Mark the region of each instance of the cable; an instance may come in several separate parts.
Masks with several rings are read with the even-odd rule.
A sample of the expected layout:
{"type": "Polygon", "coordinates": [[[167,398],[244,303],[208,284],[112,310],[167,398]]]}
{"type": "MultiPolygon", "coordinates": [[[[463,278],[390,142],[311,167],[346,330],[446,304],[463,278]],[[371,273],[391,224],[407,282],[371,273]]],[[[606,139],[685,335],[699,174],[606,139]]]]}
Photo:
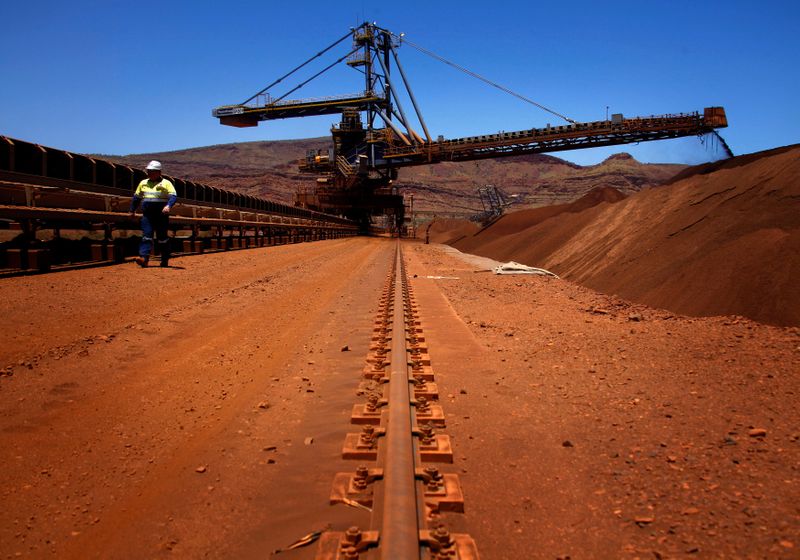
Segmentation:
{"type": "Polygon", "coordinates": [[[465,68],[442,57],[410,41],[404,35],[402,37],[392,33],[395,37],[421,52],[461,71],[490,85],[554,115],[574,125],[576,121],[530,99],[465,68]]]}
{"type": "Polygon", "coordinates": [[[284,99],[290,94],[299,89],[314,79],[341,62],[351,55],[358,51],[362,47],[357,47],[351,51],[328,66],[319,72],[298,85],[294,88],[290,90],[286,93],[272,102],[273,104],[284,99]]]}
{"type": "Polygon", "coordinates": [[[345,35],[326,48],[310,58],[283,76],[267,86],[240,104],[240,105],[244,105],[254,99],[268,90],[272,87],[279,83],[284,79],[291,75],[305,66],[315,59],[319,57],[349,37],[353,35],[353,29],[345,35]]]}

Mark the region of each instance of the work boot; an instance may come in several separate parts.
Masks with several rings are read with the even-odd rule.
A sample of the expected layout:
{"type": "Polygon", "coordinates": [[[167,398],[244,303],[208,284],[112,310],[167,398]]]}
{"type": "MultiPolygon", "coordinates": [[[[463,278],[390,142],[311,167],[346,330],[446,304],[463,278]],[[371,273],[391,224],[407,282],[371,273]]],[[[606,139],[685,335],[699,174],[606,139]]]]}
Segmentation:
{"type": "Polygon", "coordinates": [[[136,264],[143,268],[144,268],[148,267],[149,259],[148,257],[144,257],[140,256],[135,258],[135,260],[136,264]]]}

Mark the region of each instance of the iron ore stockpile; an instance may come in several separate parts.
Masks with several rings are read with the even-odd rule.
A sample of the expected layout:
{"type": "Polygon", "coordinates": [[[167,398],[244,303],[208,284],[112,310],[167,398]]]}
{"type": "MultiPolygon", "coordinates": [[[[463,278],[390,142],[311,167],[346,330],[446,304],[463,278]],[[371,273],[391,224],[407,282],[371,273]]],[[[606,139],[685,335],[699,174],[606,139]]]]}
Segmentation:
{"type": "Polygon", "coordinates": [[[571,203],[508,213],[484,229],[465,221],[437,221],[430,229],[431,241],[449,244],[466,253],[477,254],[505,262],[510,260],[551,270],[563,278],[605,293],[616,294],[630,300],[692,316],[739,315],[764,323],[785,326],[800,325],[800,292],[794,286],[800,270],[800,146],[792,145],[687,168],[666,184],[624,197],[613,189],[596,190],[571,203]]]}

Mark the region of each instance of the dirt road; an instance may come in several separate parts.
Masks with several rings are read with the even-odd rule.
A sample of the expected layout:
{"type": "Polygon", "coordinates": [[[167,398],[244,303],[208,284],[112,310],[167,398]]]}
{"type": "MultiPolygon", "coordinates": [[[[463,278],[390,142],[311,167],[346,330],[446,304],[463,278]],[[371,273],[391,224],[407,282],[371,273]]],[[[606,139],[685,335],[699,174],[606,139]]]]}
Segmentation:
{"type": "MultiPolygon", "coordinates": [[[[311,530],[368,524],[367,513],[327,503],[334,472],[354,469],[339,456],[368,346],[370,329],[395,242],[389,240],[356,238],[176,259],[175,268],[140,270],[130,265],[3,280],[0,367],[9,364],[14,375],[0,377],[0,500],[0,551],[4,557],[69,558],[262,558],[311,530]]],[[[468,514],[449,520],[476,539],[483,558],[720,557],[794,557],[800,545],[798,409],[800,342],[797,329],[772,328],[733,318],[691,319],[624,303],[562,281],[475,273],[474,267],[434,246],[407,243],[405,249],[457,458],[452,470],[461,474],[468,514]]],[[[311,547],[285,554],[287,558],[313,558],[311,547]]]]}

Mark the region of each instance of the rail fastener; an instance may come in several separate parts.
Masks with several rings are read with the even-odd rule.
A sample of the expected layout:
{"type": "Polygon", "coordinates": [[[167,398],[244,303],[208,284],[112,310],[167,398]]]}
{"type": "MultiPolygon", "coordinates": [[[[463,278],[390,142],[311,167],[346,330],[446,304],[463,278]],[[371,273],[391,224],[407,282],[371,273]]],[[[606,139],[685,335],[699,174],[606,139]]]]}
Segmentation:
{"type": "Polygon", "coordinates": [[[453,451],[450,437],[436,430],[445,427],[445,418],[422,327],[418,308],[409,285],[399,244],[377,311],[359,394],[368,394],[367,403],[353,405],[350,423],[361,426],[360,433],[347,433],[342,450],[342,458],[376,462],[373,468],[361,465],[353,471],[335,474],[329,503],[369,509],[372,513],[369,532],[354,526],[344,532],[327,532],[321,537],[316,558],[323,560],[385,559],[390,560],[478,560],[477,545],[468,534],[451,534],[441,520],[444,512],[464,513],[464,497],[458,474],[441,472],[437,464],[453,464],[453,451]]]}

